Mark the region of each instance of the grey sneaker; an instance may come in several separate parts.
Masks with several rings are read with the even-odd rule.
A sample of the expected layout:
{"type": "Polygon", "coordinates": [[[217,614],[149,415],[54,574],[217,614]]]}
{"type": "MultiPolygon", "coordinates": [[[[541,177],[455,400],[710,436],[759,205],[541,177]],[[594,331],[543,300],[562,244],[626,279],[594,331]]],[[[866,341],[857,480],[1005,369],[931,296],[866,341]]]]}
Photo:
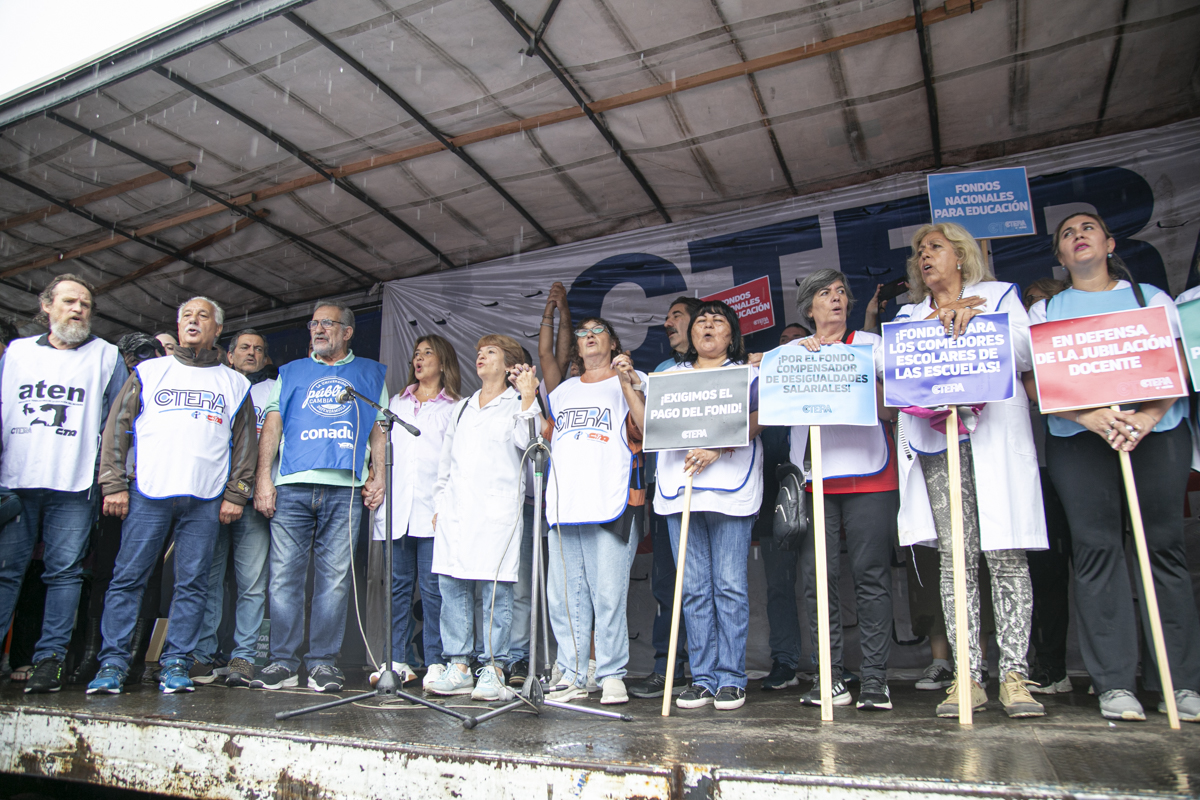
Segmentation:
{"type": "Polygon", "coordinates": [[[601,690],[600,685],[596,681],[596,677],[597,663],[595,659],[590,660],[586,676],[585,690],[589,693],[593,693],[601,690]]]}
{"type": "MultiPolygon", "coordinates": [[[[1184,722],[1200,722],[1200,694],[1188,689],[1181,689],[1174,692],[1179,719],[1184,722]]],[[[1158,712],[1163,714],[1167,713],[1165,700],[1161,700],[1158,706],[1158,712]]]]}
{"type": "Polygon", "coordinates": [[[458,664],[447,665],[438,678],[424,686],[425,691],[434,694],[448,696],[470,694],[474,687],[474,680],[470,673],[460,669],[458,664]]]}
{"type": "Polygon", "coordinates": [[[919,690],[934,690],[945,689],[954,682],[954,674],[946,662],[936,660],[927,667],[922,676],[915,684],[915,688],[919,690]]]}
{"type": "Polygon", "coordinates": [[[1101,693],[1099,697],[1101,716],[1106,719],[1133,721],[1145,721],[1145,716],[1143,708],[1133,693],[1123,689],[1113,689],[1101,693]]]}
{"type": "Polygon", "coordinates": [[[682,709],[697,708],[714,703],[715,697],[711,691],[705,687],[695,684],[690,684],[675,700],[676,706],[682,709]]]}
{"type": "Polygon", "coordinates": [[[503,674],[500,667],[484,666],[479,672],[475,686],[471,694],[472,700],[485,701],[496,701],[511,698],[511,692],[505,687],[503,674]]]}
{"type": "Polygon", "coordinates": [[[601,704],[623,704],[629,702],[629,695],[627,689],[623,680],[615,677],[609,677],[604,680],[602,684],[602,691],[601,704]]]}
{"type": "Polygon", "coordinates": [[[746,698],[746,693],[743,687],[726,686],[720,688],[715,696],[713,703],[716,710],[734,710],[743,706],[746,698]]]}

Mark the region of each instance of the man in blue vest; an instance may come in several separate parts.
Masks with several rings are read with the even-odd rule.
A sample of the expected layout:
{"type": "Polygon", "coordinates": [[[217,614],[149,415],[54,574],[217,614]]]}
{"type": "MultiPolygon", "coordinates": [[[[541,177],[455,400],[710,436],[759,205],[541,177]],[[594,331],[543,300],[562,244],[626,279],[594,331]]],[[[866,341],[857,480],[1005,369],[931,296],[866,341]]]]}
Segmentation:
{"type": "Polygon", "coordinates": [[[25,686],[26,693],[56,692],[61,688],[63,664],[75,619],[82,583],[82,565],[96,508],[95,475],[99,431],[129,372],[114,346],[90,334],[93,299],[90,285],[68,273],[55,278],[39,297],[42,315],[50,330],[42,336],[14,340],[0,360],[0,485],[15,491],[20,503],[19,514],[8,524],[0,526],[0,625],[6,630],[39,535],[44,545],[46,600],[41,635],[34,653],[35,670],[25,686]]]}
{"type": "Polygon", "coordinates": [[[305,583],[311,550],[314,560],[314,583],[309,628],[309,651],[304,657],[308,670],[308,688],[331,693],[342,690],[346,679],[335,663],[343,640],[351,580],[351,554],[364,505],[373,510],[383,501],[383,433],[375,421],[383,416],[362,400],[340,401],[347,386],[387,407],[386,368],[376,361],[355,357],[348,347],[356,324],[352,310],[338,301],[318,300],[309,326],[312,356],[284,365],[266,403],[260,439],[258,475],[254,495],[255,508],[272,521],[269,588],[271,629],[270,660],[250,684],[252,688],[278,689],[298,686],[299,648],[304,638],[305,583]],[[378,467],[368,476],[367,457],[378,467]],[[276,454],[280,457],[277,469],[272,475],[276,454]]]}

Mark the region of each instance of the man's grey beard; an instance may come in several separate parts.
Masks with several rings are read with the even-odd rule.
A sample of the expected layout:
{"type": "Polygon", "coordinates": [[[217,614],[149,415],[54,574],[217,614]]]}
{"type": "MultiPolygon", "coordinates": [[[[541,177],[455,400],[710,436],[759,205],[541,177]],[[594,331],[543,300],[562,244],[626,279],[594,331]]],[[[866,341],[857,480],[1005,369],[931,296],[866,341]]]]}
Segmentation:
{"type": "Polygon", "coordinates": [[[77,346],[87,339],[90,333],[90,324],[84,321],[71,319],[59,321],[50,321],[50,327],[53,335],[68,346],[77,346]]]}

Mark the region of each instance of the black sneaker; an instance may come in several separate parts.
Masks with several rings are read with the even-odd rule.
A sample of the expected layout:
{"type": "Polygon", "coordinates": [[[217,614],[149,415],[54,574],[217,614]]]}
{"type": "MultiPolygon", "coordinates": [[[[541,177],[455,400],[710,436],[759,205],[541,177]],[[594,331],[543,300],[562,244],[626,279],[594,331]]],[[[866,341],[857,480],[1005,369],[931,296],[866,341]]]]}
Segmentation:
{"type": "Polygon", "coordinates": [[[1070,679],[1066,672],[1065,668],[1057,670],[1051,670],[1036,664],[1032,667],[1026,687],[1032,694],[1072,693],[1073,689],[1070,679]]]}
{"type": "MultiPolygon", "coordinates": [[[[661,698],[664,694],[666,681],[665,675],[653,672],[636,683],[628,684],[627,688],[628,694],[636,698],[645,699],[661,698]]],[[[684,692],[686,687],[677,679],[673,686],[672,692],[673,696],[679,696],[684,692]]],[[[677,678],[682,678],[682,671],[677,673],[677,678]]]]}
{"type": "Polygon", "coordinates": [[[207,663],[195,661],[189,670],[189,678],[196,684],[200,684],[205,685],[213,683],[218,677],[215,671],[215,664],[207,663]]]}
{"type": "Polygon", "coordinates": [[[290,669],[285,665],[279,662],[270,664],[258,671],[257,675],[250,683],[251,688],[274,690],[285,688],[296,688],[298,684],[298,677],[296,672],[290,669]]]}
{"type": "Polygon", "coordinates": [[[42,693],[57,692],[61,690],[62,686],[63,663],[60,659],[49,657],[39,661],[28,680],[24,689],[25,693],[42,693]]]}
{"type": "MultiPolygon", "coordinates": [[[[845,684],[841,679],[832,681],[832,705],[837,706],[843,706],[852,704],[852,697],[845,684]]],[[[821,703],[819,680],[813,687],[801,697],[801,704],[819,707],[821,703]]]]}
{"type": "Polygon", "coordinates": [[[319,665],[310,671],[308,678],[308,689],[319,692],[338,692],[343,689],[345,682],[345,677],[339,669],[330,665],[319,665]]]}
{"type": "Polygon", "coordinates": [[[889,710],[893,708],[889,689],[885,681],[878,678],[864,678],[857,704],[857,708],[863,710],[889,710]]]}
{"type": "Polygon", "coordinates": [[[741,707],[745,703],[746,693],[742,687],[724,686],[719,689],[714,699],[714,705],[717,710],[733,710],[741,707]]]}
{"type": "Polygon", "coordinates": [[[522,659],[515,662],[511,665],[508,671],[509,672],[508,685],[514,687],[522,687],[527,679],[529,672],[529,665],[527,660],[522,659]]]}
{"type": "Polygon", "coordinates": [[[775,661],[770,672],[762,681],[761,688],[765,690],[778,690],[796,686],[799,684],[795,669],[779,661],[775,661]]]}
{"type": "Polygon", "coordinates": [[[919,690],[944,690],[954,681],[954,674],[948,667],[936,661],[928,666],[920,679],[916,681],[915,688],[919,690]]]}
{"type": "Polygon", "coordinates": [[[677,707],[684,709],[698,708],[713,703],[715,698],[712,692],[703,686],[692,684],[682,691],[675,701],[677,707]]]}
{"type": "Polygon", "coordinates": [[[226,677],[225,683],[227,687],[249,687],[253,681],[254,675],[254,666],[249,660],[235,656],[229,663],[229,671],[226,677]]]}

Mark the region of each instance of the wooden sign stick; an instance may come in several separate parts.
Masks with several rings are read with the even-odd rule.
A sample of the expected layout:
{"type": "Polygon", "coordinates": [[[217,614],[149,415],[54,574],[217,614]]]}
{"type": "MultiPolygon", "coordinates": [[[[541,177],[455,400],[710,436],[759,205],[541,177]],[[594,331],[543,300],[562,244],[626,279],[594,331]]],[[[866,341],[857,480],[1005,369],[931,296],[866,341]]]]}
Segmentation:
{"type": "MultiPolygon", "coordinates": [[[[1163,695],[1168,715],[1169,724],[1172,729],[1179,730],[1180,724],[1163,632],[1161,620],[1145,536],[1143,522],[1129,453],[1121,449],[1119,456],[1138,558],[1143,589],[1143,598],[1148,614],[1163,695]]],[[[1112,406],[1112,411],[1120,411],[1120,406],[1112,406]]]]}
{"type": "Polygon", "coordinates": [[[960,456],[958,434],[959,420],[957,406],[950,405],[950,414],[946,421],[947,457],[951,520],[951,532],[955,618],[956,645],[955,660],[960,725],[973,725],[972,685],[974,680],[971,669],[966,588],[966,573],[960,456]]]}
{"type": "Polygon", "coordinates": [[[813,490],[813,504],[815,567],[818,620],[819,686],[822,721],[833,721],[829,607],[827,557],[821,438],[821,426],[810,426],[810,437],[813,490]]]}
{"type": "Polygon", "coordinates": [[[677,641],[681,611],[685,561],[690,519],[690,507],[693,485],[693,475],[689,472],[686,480],[684,496],[684,505],[679,542],[670,634],[663,701],[661,715],[665,717],[669,717],[672,700],[677,648],[677,641]]]}

